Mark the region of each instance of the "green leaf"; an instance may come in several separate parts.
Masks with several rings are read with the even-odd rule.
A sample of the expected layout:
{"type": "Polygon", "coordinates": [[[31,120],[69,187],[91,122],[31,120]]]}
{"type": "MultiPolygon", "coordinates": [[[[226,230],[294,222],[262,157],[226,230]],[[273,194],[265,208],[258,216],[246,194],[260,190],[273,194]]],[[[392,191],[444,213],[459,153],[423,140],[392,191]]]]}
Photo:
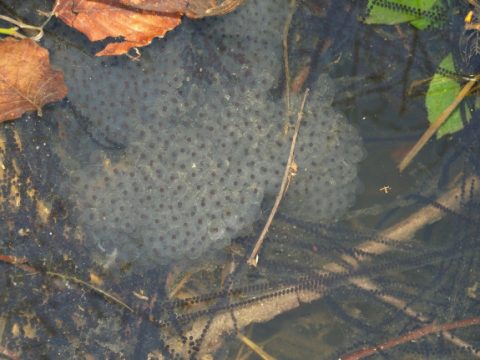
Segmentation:
{"type": "MultiPolygon", "coordinates": [[[[428,119],[430,123],[433,123],[438,117],[454,100],[460,91],[462,86],[453,78],[443,75],[437,70],[430,83],[425,102],[428,113],[428,119]]],[[[437,132],[437,139],[438,139],[448,134],[452,134],[462,129],[463,125],[460,109],[458,107],[440,128],[437,132]]],[[[453,72],[455,71],[453,59],[452,55],[450,54],[441,61],[439,67],[453,72]]],[[[471,115],[467,110],[466,113],[466,122],[470,121],[471,115]]],[[[461,103],[459,106],[463,106],[461,103]]]]}
{"type": "Polygon", "coordinates": [[[440,0],[368,0],[368,15],[365,21],[368,24],[378,24],[393,25],[408,22],[419,29],[424,29],[429,26],[436,24],[434,20],[417,12],[420,12],[432,10],[436,5],[440,5],[440,0]]]}

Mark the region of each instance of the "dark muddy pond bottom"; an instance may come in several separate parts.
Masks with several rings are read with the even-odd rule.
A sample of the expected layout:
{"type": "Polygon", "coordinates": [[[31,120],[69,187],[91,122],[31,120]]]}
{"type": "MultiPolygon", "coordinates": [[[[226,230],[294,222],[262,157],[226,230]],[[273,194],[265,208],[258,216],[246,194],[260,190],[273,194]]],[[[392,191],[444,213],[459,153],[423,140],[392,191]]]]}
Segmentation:
{"type": "MultiPolygon", "coordinates": [[[[107,42],[92,43],[56,18],[48,24],[40,44],[49,50],[52,66],[62,70],[70,93],[64,101],[45,106],[42,118],[32,113],[0,127],[0,357],[12,359],[326,359],[472,359],[480,356],[480,276],[478,218],[479,202],[479,129],[474,94],[466,98],[456,114],[461,131],[430,140],[402,173],[397,166],[428,127],[426,96],[433,74],[458,81],[458,92],[473,72],[475,33],[466,32],[464,16],[471,10],[474,23],[477,9],[472,5],[438,1],[426,11],[402,1],[322,1],[248,0],[231,14],[197,20],[183,19],[180,26],[141,50],[141,58],[94,56],[107,42]],[[421,30],[407,22],[396,25],[374,25],[365,20],[373,11],[420,17],[429,24],[421,30]],[[276,212],[257,257],[251,254],[273,208],[276,212]],[[448,55],[453,59],[454,69],[437,68],[448,55]],[[285,178],[289,178],[279,207],[276,200],[285,178]],[[246,265],[250,256],[258,266],[246,265]]],[[[21,2],[2,0],[0,13],[36,24],[42,23],[36,10],[50,11],[52,4],[34,0],[21,2]]]]}

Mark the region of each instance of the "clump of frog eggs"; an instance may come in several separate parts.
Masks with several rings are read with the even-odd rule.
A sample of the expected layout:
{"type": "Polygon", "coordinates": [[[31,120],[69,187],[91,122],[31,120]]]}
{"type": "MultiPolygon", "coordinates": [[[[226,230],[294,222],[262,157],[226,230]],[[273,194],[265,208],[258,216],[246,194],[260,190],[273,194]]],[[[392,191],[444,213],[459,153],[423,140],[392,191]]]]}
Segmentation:
{"type": "MultiPolygon", "coordinates": [[[[53,61],[62,65],[70,90],[69,98],[77,120],[99,147],[81,150],[77,164],[70,164],[69,192],[74,194],[80,224],[101,249],[109,253],[116,251],[125,260],[141,259],[150,264],[188,258],[195,259],[212,250],[222,248],[252,225],[259,218],[262,202],[273,199],[278,191],[288,156],[292,132],[284,135],[285,107],[282,99],[270,93],[282,71],[281,33],[287,11],[271,1],[250,1],[232,14],[204,23],[201,34],[195,31],[195,25],[185,24],[165,39],[144,50],[140,61],[134,62],[127,59],[95,59],[74,48],[51,46],[53,61]],[[200,66],[196,58],[208,59],[200,66]]],[[[296,151],[297,174],[290,185],[280,210],[290,216],[315,221],[337,218],[352,204],[357,186],[357,164],[363,156],[361,140],[355,129],[331,107],[334,90],[328,76],[320,76],[308,99],[296,151]]],[[[293,94],[292,108],[298,109],[299,98],[293,94]]],[[[84,148],[84,142],[78,138],[77,145],[84,148]]]]}

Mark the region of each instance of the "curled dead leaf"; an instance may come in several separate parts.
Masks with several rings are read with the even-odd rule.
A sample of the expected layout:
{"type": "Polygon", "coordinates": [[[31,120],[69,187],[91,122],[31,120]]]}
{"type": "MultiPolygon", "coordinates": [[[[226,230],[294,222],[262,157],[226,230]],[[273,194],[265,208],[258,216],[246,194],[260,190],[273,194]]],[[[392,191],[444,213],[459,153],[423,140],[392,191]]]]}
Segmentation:
{"type": "Polygon", "coordinates": [[[0,86],[0,122],[18,118],[24,113],[28,111],[37,111],[38,115],[42,116],[42,108],[45,104],[63,99],[66,95],[68,90],[64,82],[63,72],[57,70],[53,70],[50,65],[48,51],[30,39],[17,40],[12,38],[6,38],[0,41],[0,86]]]}
{"type": "Polygon", "coordinates": [[[162,38],[168,32],[180,24],[182,14],[195,19],[207,16],[222,15],[232,11],[246,0],[225,0],[218,2],[214,0],[87,0],[56,0],[55,15],[68,25],[83,33],[92,41],[97,41],[112,37],[122,37],[124,41],[111,43],[95,55],[100,56],[109,56],[127,54],[130,49],[146,46],[156,37],[162,38]]]}
{"type": "MultiPolygon", "coordinates": [[[[115,0],[118,4],[127,6],[132,8],[165,13],[173,13],[184,14],[188,8],[189,4],[193,0],[115,0]]],[[[205,1],[201,0],[199,1],[205,1]]]]}
{"type": "Polygon", "coordinates": [[[199,18],[216,15],[223,15],[232,11],[242,4],[246,0],[224,0],[220,1],[214,0],[116,0],[121,4],[133,8],[158,12],[171,13],[177,13],[184,14],[191,18],[199,18]]]}
{"type": "Polygon", "coordinates": [[[178,13],[162,14],[158,13],[148,12],[141,10],[119,6],[118,0],[107,0],[100,2],[81,0],[57,0],[54,14],[69,26],[74,28],[83,33],[92,41],[97,41],[105,39],[109,37],[123,37],[124,41],[110,43],[101,51],[96,54],[98,56],[109,56],[126,54],[131,49],[148,45],[156,37],[162,37],[168,32],[180,24],[182,16],[178,13]]]}

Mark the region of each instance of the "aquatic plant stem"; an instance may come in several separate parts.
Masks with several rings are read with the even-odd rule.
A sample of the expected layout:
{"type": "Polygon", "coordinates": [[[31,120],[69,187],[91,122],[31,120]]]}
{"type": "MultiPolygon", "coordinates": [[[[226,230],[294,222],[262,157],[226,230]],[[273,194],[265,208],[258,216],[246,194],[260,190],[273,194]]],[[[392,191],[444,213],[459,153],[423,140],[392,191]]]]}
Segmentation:
{"type": "Polygon", "coordinates": [[[387,341],[381,344],[375,346],[362,349],[353,353],[340,357],[339,360],[359,360],[382,351],[387,350],[402,344],[413,341],[430,334],[452,330],[476,325],[480,325],[480,317],[473,317],[453,322],[441,324],[430,324],[413,331],[408,332],[401,336],[387,341]]]}
{"type": "Polygon", "coordinates": [[[309,89],[306,89],[304,93],[303,99],[298,113],[294,131],[292,138],[289,154],[283,177],[279,191],[276,197],[274,205],[260,234],[250,256],[247,261],[248,264],[252,266],[257,266],[258,261],[257,256],[263,243],[277,211],[289,183],[292,177],[292,167],[294,163],[294,153],[300,127],[303,116],[304,107],[309,93],[309,89]]]}
{"type": "Polygon", "coordinates": [[[398,167],[401,173],[410,163],[430,139],[445,122],[450,115],[470,92],[472,88],[477,82],[480,78],[480,76],[477,76],[472,79],[468,81],[466,85],[463,87],[454,100],[438,117],[429,127],[417,142],[407,154],[400,163],[398,167]]]}

